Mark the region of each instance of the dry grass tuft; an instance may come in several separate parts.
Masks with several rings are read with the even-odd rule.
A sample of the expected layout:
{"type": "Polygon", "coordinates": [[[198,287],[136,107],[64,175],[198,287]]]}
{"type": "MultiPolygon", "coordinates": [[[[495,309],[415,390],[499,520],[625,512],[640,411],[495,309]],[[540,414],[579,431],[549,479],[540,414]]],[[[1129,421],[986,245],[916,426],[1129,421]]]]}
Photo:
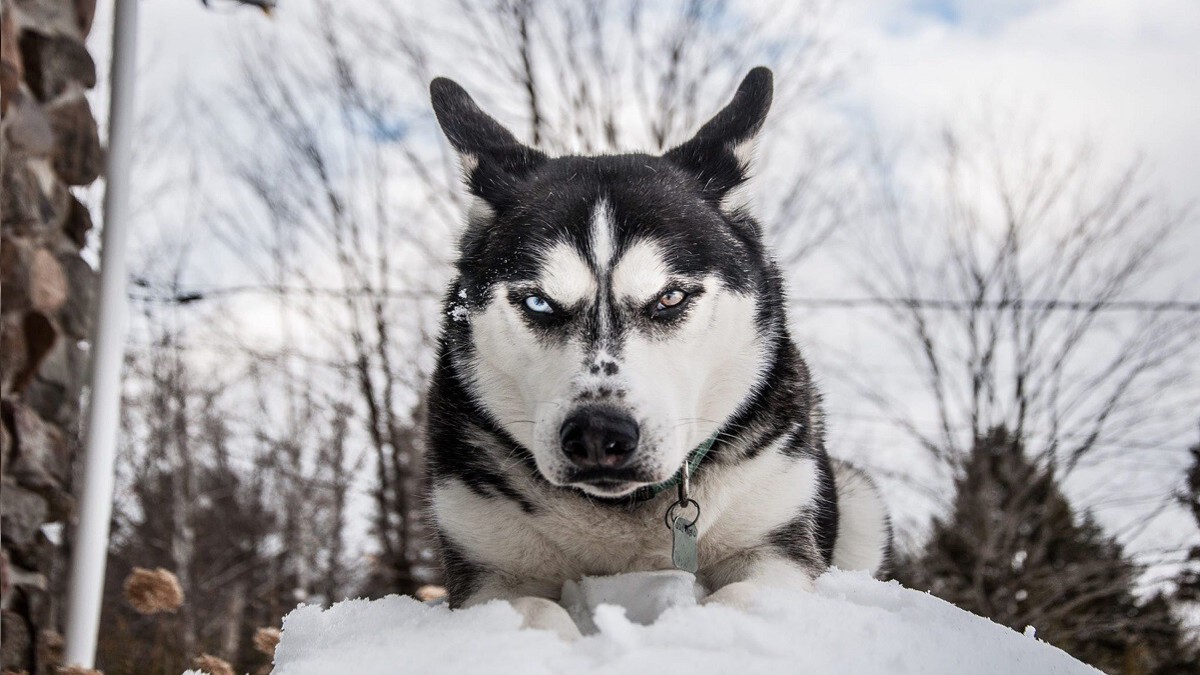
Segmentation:
{"type": "Polygon", "coordinates": [[[207,673],[210,675],[236,675],[232,666],[226,661],[218,657],[208,654],[203,654],[193,660],[193,664],[196,669],[207,673]]]}
{"type": "Polygon", "coordinates": [[[435,600],[439,600],[446,597],[447,593],[445,587],[434,585],[424,585],[417,589],[415,596],[423,602],[427,602],[435,600]]]}
{"type": "Polygon", "coordinates": [[[281,638],[281,632],[278,628],[270,627],[261,627],[256,630],[253,639],[253,643],[256,650],[270,657],[274,656],[275,650],[281,638]]]}
{"type": "Polygon", "coordinates": [[[154,614],[164,612],[173,612],[181,606],[184,600],[182,589],[175,575],[163,568],[152,570],[135,567],[124,583],[125,596],[130,605],[141,614],[154,614]]]}

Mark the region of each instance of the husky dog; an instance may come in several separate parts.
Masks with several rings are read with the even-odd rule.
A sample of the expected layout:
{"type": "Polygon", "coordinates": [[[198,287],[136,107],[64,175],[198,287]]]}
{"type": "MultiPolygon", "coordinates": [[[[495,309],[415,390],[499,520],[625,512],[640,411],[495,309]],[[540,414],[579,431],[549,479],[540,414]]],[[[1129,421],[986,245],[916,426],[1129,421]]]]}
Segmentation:
{"type": "Polygon", "coordinates": [[[565,579],[673,568],[673,531],[663,518],[680,498],[670,482],[689,479],[685,511],[693,519],[698,578],[712,601],[743,606],[758,587],[805,589],[828,567],[879,571],[887,559],[891,530],[879,493],[863,474],[831,460],[824,449],[820,397],[788,331],[781,275],[765,246],[762,230],[737,192],[747,181],[752,148],[772,100],[772,73],[764,67],[750,71],[731,101],[689,140],[665,153],[551,157],[521,143],[451,80],[439,78],[431,83],[432,106],[442,129],[458,155],[472,202],[460,247],[456,276],[445,299],[446,316],[429,397],[428,457],[432,518],[440,544],[451,607],[469,606],[495,599],[511,601],[528,625],[578,635],[567,613],[556,603],[565,579]]]}

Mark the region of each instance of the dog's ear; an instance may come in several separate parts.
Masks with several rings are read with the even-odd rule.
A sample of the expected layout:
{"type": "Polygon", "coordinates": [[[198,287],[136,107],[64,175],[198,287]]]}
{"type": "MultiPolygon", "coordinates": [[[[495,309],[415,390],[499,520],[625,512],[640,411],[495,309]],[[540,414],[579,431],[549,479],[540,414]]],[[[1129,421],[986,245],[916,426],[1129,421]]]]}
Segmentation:
{"type": "Polygon", "coordinates": [[[747,180],[756,138],[764,123],[771,104],[773,91],[773,76],[768,68],[759,66],[751,70],[739,86],[731,102],[701,127],[694,137],[663,155],[698,178],[703,197],[719,205],[729,193],[747,180]]]}
{"type": "Polygon", "coordinates": [[[513,185],[547,159],[544,154],[519,142],[514,135],[481,109],[462,86],[449,79],[440,77],[433,80],[430,85],[432,107],[441,128],[452,146],[459,155],[465,182],[472,194],[485,200],[494,207],[501,208],[513,197],[513,185]]]}

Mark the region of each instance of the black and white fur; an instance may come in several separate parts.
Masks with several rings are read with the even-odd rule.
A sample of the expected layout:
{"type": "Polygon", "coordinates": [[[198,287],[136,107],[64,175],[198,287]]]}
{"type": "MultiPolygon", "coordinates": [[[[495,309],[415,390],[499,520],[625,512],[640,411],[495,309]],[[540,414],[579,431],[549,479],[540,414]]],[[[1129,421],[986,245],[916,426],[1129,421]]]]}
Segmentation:
{"type": "Polygon", "coordinates": [[[473,203],[461,242],[456,277],[445,299],[446,318],[429,398],[429,458],[432,518],[440,542],[451,606],[468,606],[494,599],[510,600],[525,616],[527,625],[577,635],[566,613],[554,603],[565,579],[672,567],[669,532],[662,519],[676,491],[650,496],[645,487],[674,477],[692,451],[714,433],[718,438],[691,481],[691,494],[701,505],[698,578],[715,602],[743,604],[758,586],[807,589],[826,568],[881,570],[890,546],[888,519],[880,497],[865,475],[831,460],[825,452],[820,397],[787,329],[781,276],[764,245],[762,229],[735,193],[747,181],[751,150],[772,101],[772,73],[761,67],[749,72],[732,101],[685,143],[665,153],[551,157],[522,144],[449,79],[431,83],[433,111],[460,160],[473,203]],[[578,421],[620,426],[632,445],[602,444],[591,461],[566,439],[578,421]]]}

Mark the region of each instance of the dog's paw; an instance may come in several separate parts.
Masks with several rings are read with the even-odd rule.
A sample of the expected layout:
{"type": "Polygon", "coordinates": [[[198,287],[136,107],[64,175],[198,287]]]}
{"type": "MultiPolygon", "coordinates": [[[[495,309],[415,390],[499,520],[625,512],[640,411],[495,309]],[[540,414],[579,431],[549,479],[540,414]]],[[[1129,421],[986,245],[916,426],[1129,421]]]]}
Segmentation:
{"type": "Polygon", "coordinates": [[[775,583],[764,583],[758,580],[741,581],[728,584],[718,589],[700,601],[701,605],[719,605],[742,610],[750,609],[755,603],[760,594],[769,589],[776,589],[811,592],[816,588],[812,578],[806,575],[790,575],[770,580],[775,583]]]}
{"type": "Polygon", "coordinates": [[[699,601],[701,605],[718,605],[743,610],[750,609],[754,597],[763,587],[758,584],[746,581],[727,584],[699,601]]]}
{"type": "Polygon", "coordinates": [[[581,632],[566,610],[558,604],[546,598],[534,597],[520,597],[509,602],[523,617],[522,628],[527,628],[553,631],[564,641],[572,641],[581,637],[581,632]]]}

